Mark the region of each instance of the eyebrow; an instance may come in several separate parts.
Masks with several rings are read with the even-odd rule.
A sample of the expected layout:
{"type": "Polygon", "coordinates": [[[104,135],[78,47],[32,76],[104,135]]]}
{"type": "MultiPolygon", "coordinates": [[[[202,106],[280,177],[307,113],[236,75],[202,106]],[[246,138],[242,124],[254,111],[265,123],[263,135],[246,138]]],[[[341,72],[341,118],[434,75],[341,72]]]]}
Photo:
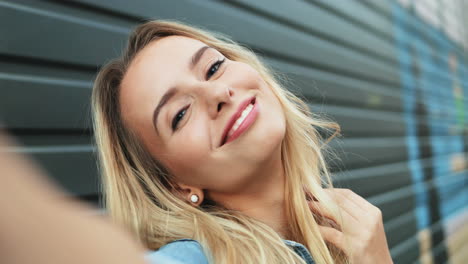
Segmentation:
{"type": "MultiPolygon", "coordinates": [[[[167,90],[161,98],[153,113],[153,125],[157,133],[159,134],[157,123],[158,117],[162,109],[162,107],[166,105],[179,91],[180,90],[176,87],[171,87],[171,88],[167,90]]],[[[209,46],[203,46],[195,52],[190,61],[190,63],[189,68],[192,69],[198,64],[205,51],[211,48],[213,48],[209,46]]]]}
{"type": "Polygon", "coordinates": [[[207,50],[213,47],[208,46],[204,45],[206,46],[201,47],[192,57],[190,65],[190,69],[193,69],[199,61],[202,56],[206,50],[207,50]]]}

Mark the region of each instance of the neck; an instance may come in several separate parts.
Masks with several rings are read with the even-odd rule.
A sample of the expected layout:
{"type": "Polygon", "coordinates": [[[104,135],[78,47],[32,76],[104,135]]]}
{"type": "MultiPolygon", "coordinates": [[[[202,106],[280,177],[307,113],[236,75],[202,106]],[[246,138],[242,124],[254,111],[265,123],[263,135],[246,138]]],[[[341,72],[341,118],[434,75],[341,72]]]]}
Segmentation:
{"type": "Polygon", "coordinates": [[[279,153],[260,168],[255,177],[256,180],[251,182],[248,187],[245,188],[242,193],[230,194],[222,195],[218,194],[216,200],[227,208],[237,210],[266,224],[275,230],[283,239],[287,239],[289,236],[285,211],[285,180],[284,169],[281,160],[281,151],[277,152],[279,153]]]}

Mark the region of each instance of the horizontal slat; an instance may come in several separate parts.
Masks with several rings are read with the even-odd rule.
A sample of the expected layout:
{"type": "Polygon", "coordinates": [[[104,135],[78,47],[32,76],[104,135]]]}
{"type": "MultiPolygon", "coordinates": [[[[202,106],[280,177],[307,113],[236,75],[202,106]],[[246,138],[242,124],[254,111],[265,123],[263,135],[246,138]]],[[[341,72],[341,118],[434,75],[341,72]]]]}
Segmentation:
{"type": "Polygon", "coordinates": [[[91,90],[92,83],[78,80],[57,79],[45,77],[25,75],[0,73],[0,83],[1,91],[3,95],[0,99],[0,115],[3,120],[5,126],[11,129],[69,129],[82,130],[89,127],[89,110],[91,90]]]}
{"type": "Polygon", "coordinates": [[[335,151],[341,160],[335,163],[342,163],[342,168],[347,170],[350,169],[362,167],[369,167],[389,163],[393,163],[406,160],[407,158],[407,147],[405,138],[355,138],[351,139],[345,139],[340,142],[336,141],[330,146],[335,151]]]}
{"type": "Polygon", "coordinates": [[[95,163],[95,157],[93,157],[93,147],[89,145],[60,145],[56,146],[47,146],[25,147],[20,147],[13,150],[16,152],[29,153],[38,162],[43,166],[48,175],[69,193],[74,196],[82,196],[95,195],[99,192],[97,175],[97,171],[95,163]]]}
{"type": "Polygon", "coordinates": [[[92,82],[93,79],[96,73],[96,68],[83,67],[74,65],[62,64],[45,60],[40,60],[28,58],[0,55],[0,73],[5,74],[35,76],[57,79],[68,79],[92,82]]]}
{"type": "Polygon", "coordinates": [[[95,148],[91,144],[92,140],[89,135],[83,134],[63,134],[29,135],[20,135],[16,136],[16,140],[20,146],[13,148],[0,148],[0,152],[16,152],[30,155],[43,166],[48,175],[69,193],[74,196],[96,196],[99,192],[98,184],[99,182],[97,171],[96,158],[94,155],[95,148]]]}
{"type": "Polygon", "coordinates": [[[345,188],[350,188],[363,197],[370,197],[405,187],[412,184],[412,179],[407,162],[398,163],[378,166],[352,170],[339,173],[333,176],[336,182],[334,186],[339,186],[345,188]]]}
{"type": "Polygon", "coordinates": [[[351,137],[362,137],[369,136],[373,137],[398,136],[402,136],[406,133],[404,120],[401,114],[379,111],[364,110],[356,108],[350,108],[346,107],[318,105],[310,104],[311,111],[315,113],[329,117],[337,122],[341,127],[343,136],[348,138],[351,137]]]}
{"type": "Polygon", "coordinates": [[[91,151],[92,147],[86,144],[81,151],[71,147],[63,146],[63,149],[51,149],[51,152],[34,153],[33,157],[37,159],[53,179],[57,181],[62,187],[69,191],[72,195],[77,196],[94,195],[99,193],[97,174],[97,171],[94,158],[91,151]]]}
{"type": "Polygon", "coordinates": [[[400,242],[410,238],[416,234],[417,234],[417,220],[414,211],[410,211],[401,215],[400,215],[395,218],[390,220],[385,223],[385,230],[388,244],[389,248],[392,248],[399,244],[400,242]]]}
{"type": "Polygon", "coordinates": [[[395,263],[411,263],[419,257],[420,248],[419,241],[417,236],[414,236],[404,241],[400,241],[400,243],[394,247],[390,249],[391,255],[394,262],[395,263]]]}
{"type": "Polygon", "coordinates": [[[385,17],[390,18],[392,17],[392,1],[380,1],[366,0],[362,0],[363,3],[376,10],[380,13],[378,14],[381,15],[385,17]]]}
{"type": "MultiPolygon", "coordinates": [[[[389,221],[385,223],[385,229],[387,237],[387,241],[391,249],[392,247],[392,253],[396,253],[394,257],[402,257],[402,255],[405,255],[405,251],[403,247],[399,244],[403,242],[405,246],[408,241],[412,241],[415,239],[419,240],[418,232],[421,232],[416,229],[417,223],[415,216],[415,212],[411,211],[389,221]]],[[[445,220],[440,220],[428,227],[424,232],[428,232],[434,237],[439,237],[443,238],[440,232],[444,232],[442,224],[445,220]]],[[[427,253],[436,255],[441,253],[440,252],[443,248],[442,244],[448,242],[444,241],[431,241],[432,246],[430,252],[424,251],[421,253],[427,253]],[[435,245],[432,243],[436,243],[435,245]]],[[[436,261],[436,263],[442,263],[443,259],[436,261]]]]}
{"type": "Polygon", "coordinates": [[[36,133],[32,134],[19,134],[14,136],[16,141],[21,147],[25,147],[58,146],[68,145],[69,146],[77,146],[92,145],[94,140],[92,136],[86,133],[72,133],[59,131],[59,132],[54,134],[49,132],[45,134],[36,133]]]}

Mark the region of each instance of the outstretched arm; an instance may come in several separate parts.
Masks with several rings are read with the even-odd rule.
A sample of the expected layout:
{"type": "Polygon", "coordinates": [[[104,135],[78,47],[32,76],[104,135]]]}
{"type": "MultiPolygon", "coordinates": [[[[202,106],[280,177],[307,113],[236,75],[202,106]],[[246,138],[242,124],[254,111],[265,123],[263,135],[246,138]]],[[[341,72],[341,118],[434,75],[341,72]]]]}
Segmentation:
{"type": "Polygon", "coordinates": [[[105,217],[91,214],[95,210],[88,206],[68,198],[52,183],[47,180],[44,175],[34,163],[25,157],[12,153],[7,153],[1,150],[11,145],[12,141],[0,132],[0,263],[34,263],[38,264],[65,263],[110,263],[114,264],[145,263],[144,254],[144,248],[128,234],[110,223],[105,217]]]}

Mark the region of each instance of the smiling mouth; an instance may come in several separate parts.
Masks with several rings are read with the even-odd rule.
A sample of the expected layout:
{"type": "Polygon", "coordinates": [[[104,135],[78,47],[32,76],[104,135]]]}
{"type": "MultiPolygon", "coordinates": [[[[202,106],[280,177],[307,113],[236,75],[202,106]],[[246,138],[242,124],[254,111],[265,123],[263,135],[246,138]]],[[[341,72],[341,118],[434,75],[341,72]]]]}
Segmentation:
{"type": "MultiPolygon", "coordinates": [[[[222,146],[231,140],[237,137],[247,128],[244,124],[247,118],[254,108],[256,102],[256,98],[255,96],[251,98],[242,102],[237,112],[233,116],[228,123],[224,131],[220,146],[222,146]]],[[[251,124],[245,124],[248,126],[251,124]]]]}

